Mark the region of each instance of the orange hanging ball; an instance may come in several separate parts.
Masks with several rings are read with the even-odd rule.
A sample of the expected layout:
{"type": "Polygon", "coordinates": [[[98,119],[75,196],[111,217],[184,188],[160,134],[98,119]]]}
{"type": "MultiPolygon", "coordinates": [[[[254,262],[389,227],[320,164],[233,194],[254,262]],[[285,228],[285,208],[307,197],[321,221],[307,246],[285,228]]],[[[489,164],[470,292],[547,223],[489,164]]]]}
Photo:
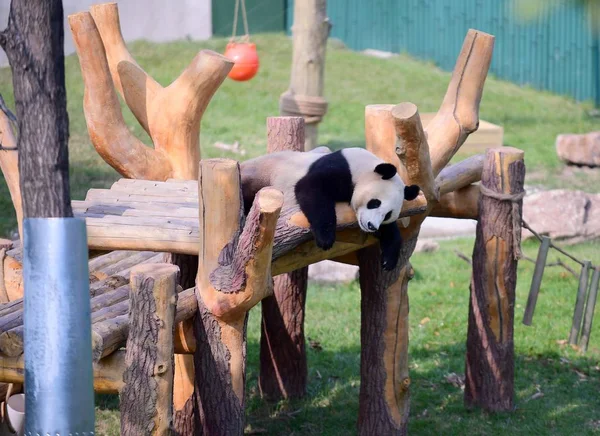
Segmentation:
{"type": "Polygon", "coordinates": [[[247,81],[255,76],[259,68],[259,61],[255,43],[238,43],[232,42],[227,44],[226,50],[224,55],[235,63],[228,75],[231,79],[238,81],[247,81]]]}

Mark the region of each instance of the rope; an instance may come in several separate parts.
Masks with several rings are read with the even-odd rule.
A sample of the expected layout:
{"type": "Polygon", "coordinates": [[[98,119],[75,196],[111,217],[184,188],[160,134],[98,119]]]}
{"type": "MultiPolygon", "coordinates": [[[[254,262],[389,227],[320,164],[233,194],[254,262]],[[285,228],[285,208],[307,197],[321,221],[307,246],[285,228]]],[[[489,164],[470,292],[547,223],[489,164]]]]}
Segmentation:
{"type": "Polygon", "coordinates": [[[512,204],[512,226],[513,248],[513,255],[515,260],[519,260],[522,256],[521,245],[521,234],[520,229],[522,220],[518,202],[522,200],[527,192],[523,191],[515,194],[499,193],[486,187],[482,184],[480,184],[480,191],[482,195],[501,201],[510,201],[512,204]]]}
{"type": "MultiPolygon", "coordinates": [[[[241,0],[242,15],[245,34],[242,40],[246,42],[250,41],[246,8],[245,4],[245,0],[241,0]]],[[[234,11],[233,29],[232,32],[231,42],[234,42],[236,35],[238,19],[239,12],[240,0],[236,0],[234,11]]]]}
{"type": "Polygon", "coordinates": [[[280,96],[280,114],[288,116],[301,116],[305,118],[305,123],[310,124],[319,123],[327,112],[328,104],[324,98],[319,96],[309,96],[297,94],[293,94],[288,90],[280,96]]]}

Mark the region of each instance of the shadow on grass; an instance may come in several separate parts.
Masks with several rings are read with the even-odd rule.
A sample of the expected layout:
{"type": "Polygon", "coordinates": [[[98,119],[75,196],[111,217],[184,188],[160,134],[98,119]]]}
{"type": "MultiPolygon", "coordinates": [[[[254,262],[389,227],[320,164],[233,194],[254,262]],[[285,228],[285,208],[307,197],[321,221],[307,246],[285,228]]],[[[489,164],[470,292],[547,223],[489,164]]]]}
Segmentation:
{"type": "MultiPolygon", "coordinates": [[[[515,364],[515,411],[508,413],[489,414],[479,410],[467,410],[463,404],[463,390],[447,380],[450,373],[464,374],[464,344],[456,343],[437,347],[413,346],[410,351],[411,403],[409,434],[503,434],[571,434],[576,428],[578,433],[591,434],[599,428],[600,398],[597,394],[600,384],[600,372],[594,359],[580,356],[571,361],[562,358],[558,353],[530,354],[517,353],[515,364]]],[[[273,435],[299,435],[320,434],[325,435],[356,434],[356,423],[358,415],[359,391],[360,350],[358,346],[344,349],[338,352],[308,350],[309,368],[308,396],[301,400],[286,400],[270,403],[261,399],[257,389],[258,369],[258,342],[250,341],[248,345],[247,389],[246,394],[247,420],[247,433],[263,433],[273,435]]],[[[118,397],[114,395],[97,395],[96,402],[98,409],[118,411],[118,397]]]]}

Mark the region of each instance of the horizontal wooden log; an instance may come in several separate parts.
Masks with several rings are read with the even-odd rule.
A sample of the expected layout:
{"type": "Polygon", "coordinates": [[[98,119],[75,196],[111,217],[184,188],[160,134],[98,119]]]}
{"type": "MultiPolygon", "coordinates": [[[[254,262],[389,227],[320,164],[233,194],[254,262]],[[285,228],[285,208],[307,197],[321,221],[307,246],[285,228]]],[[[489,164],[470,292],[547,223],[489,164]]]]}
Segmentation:
{"type": "MultiPolygon", "coordinates": [[[[92,337],[93,359],[96,362],[112,353],[125,345],[129,332],[128,315],[124,314],[92,325],[92,337]]],[[[195,314],[197,305],[193,287],[178,294],[177,311],[175,317],[175,324],[180,323],[190,318],[195,314]]],[[[0,334],[0,350],[3,343],[3,336],[0,334]]],[[[176,349],[176,354],[181,351],[176,349]]]]}
{"type": "MultiPolygon", "coordinates": [[[[197,222],[185,229],[171,229],[164,219],[157,219],[153,225],[137,226],[134,219],[130,224],[102,224],[102,218],[87,218],[88,242],[91,249],[117,250],[145,250],[197,255],[199,236],[197,222]]],[[[306,241],[310,241],[312,237],[306,217],[296,208],[285,209],[278,220],[273,251],[274,261],[286,255],[296,259],[295,248],[306,241]]],[[[349,205],[339,203],[336,208],[339,230],[350,229],[344,236],[368,240],[364,236],[360,236],[361,231],[357,228],[355,214],[349,205]]],[[[426,199],[422,195],[413,201],[405,203],[401,217],[411,216],[425,212],[427,205],[426,199]]],[[[315,258],[326,259],[343,253],[329,250],[321,253],[314,253],[315,258]]],[[[291,264],[296,261],[285,260],[284,264],[291,264]]],[[[323,251],[315,247],[315,252],[323,251]]]]}
{"type": "Polygon", "coordinates": [[[126,258],[135,254],[137,252],[131,251],[113,251],[108,253],[98,256],[89,260],[88,267],[90,274],[99,271],[103,271],[103,269],[120,261],[126,258]]]}
{"type": "Polygon", "coordinates": [[[440,191],[440,195],[455,191],[481,180],[483,166],[485,155],[483,154],[479,154],[468,158],[456,164],[444,168],[436,178],[436,184],[440,191]]]}
{"type": "Polygon", "coordinates": [[[90,189],[86,196],[86,201],[99,200],[103,201],[110,200],[118,203],[119,201],[130,202],[150,202],[186,205],[197,205],[197,196],[195,197],[191,195],[187,196],[171,196],[166,193],[163,195],[151,195],[148,193],[137,193],[137,194],[101,189],[90,189]]]}
{"type": "Polygon", "coordinates": [[[429,216],[467,219],[472,219],[477,220],[479,215],[479,199],[480,191],[478,185],[470,185],[456,191],[447,193],[441,197],[439,203],[434,206],[429,216]]]}
{"type": "Polygon", "coordinates": [[[119,272],[127,270],[133,266],[148,260],[158,254],[148,251],[142,252],[122,251],[125,253],[130,253],[130,254],[111,264],[102,267],[94,271],[90,269],[90,273],[101,280],[113,275],[115,275],[119,272]]]}
{"type": "MultiPolygon", "coordinates": [[[[120,351],[114,353],[108,357],[93,364],[94,378],[94,390],[99,393],[112,394],[118,393],[121,389],[123,385],[122,377],[125,366],[125,353],[120,351]]],[[[2,382],[23,384],[25,371],[24,366],[24,358],[22,355],[17,357],[8,357],[0,354],[0,381],[2,382]]]]}
{"type": "Polygon", "coordinates": [[[111,203],[99,201],[72,201],[72,206],[75,213],[82,215],[87,213],[99,215],[102,214],[106,215],[152,217],[164,217],[176,219],[193,218],[197,218],[198,212],[197,207],[187,207],[175,204],[162,203],[158,204],[139,202],[125,202],[111,203]]]}

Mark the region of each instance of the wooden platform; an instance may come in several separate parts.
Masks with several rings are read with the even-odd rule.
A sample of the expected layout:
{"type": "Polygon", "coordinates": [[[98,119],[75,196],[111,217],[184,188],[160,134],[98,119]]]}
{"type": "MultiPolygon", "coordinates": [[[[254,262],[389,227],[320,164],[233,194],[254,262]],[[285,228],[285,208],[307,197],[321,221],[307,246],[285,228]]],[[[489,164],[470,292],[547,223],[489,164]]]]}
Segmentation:
{"type": "MultiPolygon", "coordinates": [[[[469,135],[459,152],[460,153],[484,152],[486,149],[491,148],[499,147],[503,146],[503,136],[504,132],[503,127],[480,119],[479,123],[479,127],[477,131],[469,135]]],[[[434,113],[422,113],[421,117],[422,122],[424,129],[436,114],[434,113]]]]}
{"type": "MultiPolygon", "coordinates": [[[[85,201],[72,201],[75,216],[86,219],[89,249],[103,251],[126,250],[164,252],[197,255],[200,241],[199,228],[197,182],[193,181],[172,180],[158,182],[135,179],[120,179],[109,189],[89,189],[85,201]]],[[[366,244],[375,243],[376,239],[371,235],[361,232],[357,225],[355,214],[349,205],[340,203],[336,207],[338,222],[338,234],[333,249],[325,251],[316,248],[307,220],[296,206],[284,207],[279,217],[274,241],[272,273],[276,275],[323,260],[344,255],[357,250],[366,244]]],[[[417,199],[405,203],[400,216],[405,217],[424,212],[426,208],[426,201],[421,193],[417,199]]]]}

